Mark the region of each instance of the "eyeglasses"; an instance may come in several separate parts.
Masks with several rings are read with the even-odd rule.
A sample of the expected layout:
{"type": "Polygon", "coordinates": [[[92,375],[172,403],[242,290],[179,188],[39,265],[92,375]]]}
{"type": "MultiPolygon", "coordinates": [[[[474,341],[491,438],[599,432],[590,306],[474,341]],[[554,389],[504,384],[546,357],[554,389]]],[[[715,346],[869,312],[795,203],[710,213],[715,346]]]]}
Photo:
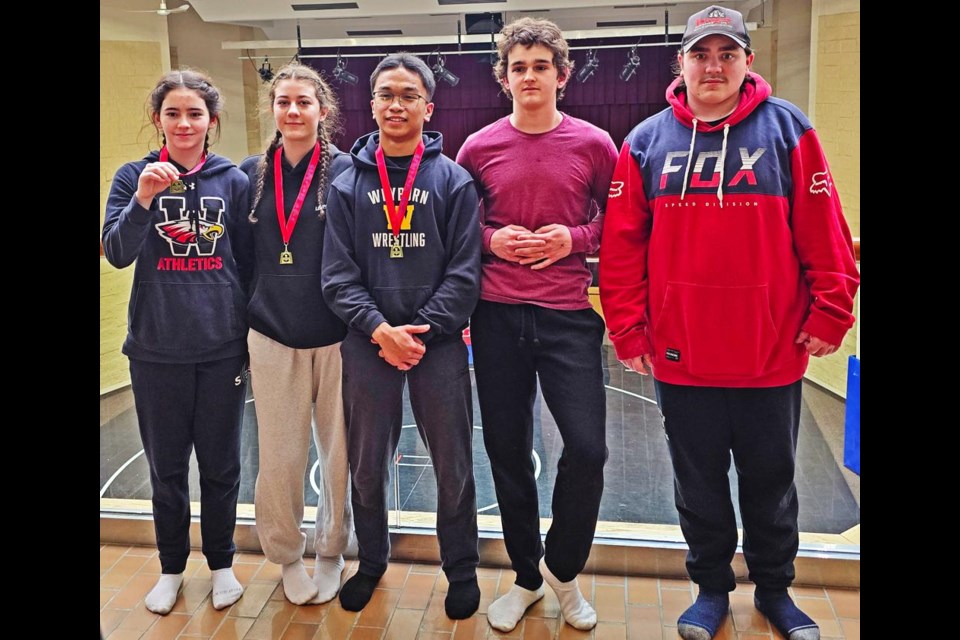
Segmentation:
{"type": "Polygon", "coordinates": [[[387,91],[379,91],[372,94],[377,103],[384,106],[393,104],[395,100],[399,100],[400,104],[405,107],[411,107],[417,104],[418,100],[422,99],[427,103],[427,98],[415,93],[406,93],[397,95],[387,91]]]}

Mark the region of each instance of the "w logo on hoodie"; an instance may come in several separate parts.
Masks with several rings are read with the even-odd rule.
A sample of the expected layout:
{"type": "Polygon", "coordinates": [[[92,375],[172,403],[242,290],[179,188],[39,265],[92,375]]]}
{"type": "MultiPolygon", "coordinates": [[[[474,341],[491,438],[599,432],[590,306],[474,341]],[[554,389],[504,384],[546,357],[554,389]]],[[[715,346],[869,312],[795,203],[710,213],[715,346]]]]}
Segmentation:
{"type": "MultiPolygon", "coordinates": [[[[405,215],[403,217],[401,224],[400,230],[407,231],[411,229],[411,222],[414,209],[414,205],[408,204],[405,215]]],[[[389,231],[393,231],[392,225],[388,208],[385,204],[383,208],[387,222],[387,228],[389,231]]]]}
{"type": "Polygon", "coordinates": [[[197,256],[211,256],[215,254],[217,241],[226,232],[221,219],[225,208],[223,199],[218,197],[200,197],[200,211],[187,210],[185,197],[165,196],[159,199],[159,208],[164,214],[165,221],[154,225],[159,235],[168,242],[172,256],[189,256],[193,248],[197,256]]]}

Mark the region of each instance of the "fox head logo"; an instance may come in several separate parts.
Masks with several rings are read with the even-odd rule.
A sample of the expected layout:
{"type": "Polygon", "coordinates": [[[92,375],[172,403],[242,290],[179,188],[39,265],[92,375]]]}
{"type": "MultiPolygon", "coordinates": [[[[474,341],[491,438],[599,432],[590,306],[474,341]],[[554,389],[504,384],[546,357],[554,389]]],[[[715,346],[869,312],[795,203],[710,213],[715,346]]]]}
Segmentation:
{"type": "Polygon", "coordinates": [[[832,188],[832,180],[828,171],[824,171],[820,172],[817,172],[812,175],[812,181],[809,190],[811,194],[817,194],[822,193],[831,196],[832,188]]]}

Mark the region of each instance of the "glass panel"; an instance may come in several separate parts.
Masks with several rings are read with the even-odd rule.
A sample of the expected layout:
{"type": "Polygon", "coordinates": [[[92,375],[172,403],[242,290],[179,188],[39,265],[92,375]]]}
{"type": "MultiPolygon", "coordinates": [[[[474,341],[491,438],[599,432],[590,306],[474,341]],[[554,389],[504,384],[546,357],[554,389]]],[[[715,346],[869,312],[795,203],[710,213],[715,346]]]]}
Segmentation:
{"type": "MultiPolygon", "coordinates": [[[[673,496],[672,470],[651,379],[626,370],[617,362],[612,347],[604,346],[604,371],[607,394],[607,443],[610,454],[605,470],[605,487],[597,536],[636,539],[681,539],[673,496]]],[[[859,525],[859,478],[841,471],[844,401],[805,381],[796,480],[800,501],[800,530],[830,536],[804,537],[805,543],[847,544],[851,541],[839,536],[859,525]]],[[[149,473],[142,452],[132,400],[128,390],[101,397],[100,462],[101,509],[149,512],[149,473]]],[[[428,453],[418,434],[408,397],[405,391],[403,423],[397,459],[392,466],[388,500],[391,526],[432,528],[435,522],[436,486],[428,453]]],[[[550,518],[550,502],[562,441],[553,418],[538,393],[534,414],[534,448],[531,454],[537,468],[541,518],[550,518]]],[[[485,452],[474,383],[474,463],[481,530],[496,531],[501,527],[489,462],[485,452]]],[[[242,439],[241,514],[252,515],[253,492],[257,469],[258,446],[254,403],[248,392],[242,439]]],[[[307,505],[316,504],[319,479],[315,453],[311,444],[310,460],[304,482],[307,505]]],[[[190,487],[192,502],[200,499],[195,463],[191,468],[190,487]]],[[[733,468],[729,475],[736,506],[737,478],[733,468]]]]}

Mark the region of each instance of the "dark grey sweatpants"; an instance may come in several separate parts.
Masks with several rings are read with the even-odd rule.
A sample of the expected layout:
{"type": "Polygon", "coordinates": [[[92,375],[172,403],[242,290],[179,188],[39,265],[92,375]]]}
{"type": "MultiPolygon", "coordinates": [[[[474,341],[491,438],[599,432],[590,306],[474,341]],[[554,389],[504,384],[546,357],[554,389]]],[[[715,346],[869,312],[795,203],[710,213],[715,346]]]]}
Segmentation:
{"type": "Polygon", "coordinates": [[[351,331],[342,344],[344,405],[348,436],[348,451],[352,480],[352,503],[359,550],[359,572],[378,577],[385,572],[390,552],[387,516],[387,489],[390,465],[396,450],[402,424],[402,393],[404,384],[409,383],[412,408],[419,433],[429,452],[437,483],[437,529],[443,569],[450,583],[474,578],[479,560],[476,501],[472,457],[472,399],[466,348],[459,336],[437,339],[429,342],[424,358],[411,371],[401,372],[378,356],[379,347],[365,335],[351,331]]]}

